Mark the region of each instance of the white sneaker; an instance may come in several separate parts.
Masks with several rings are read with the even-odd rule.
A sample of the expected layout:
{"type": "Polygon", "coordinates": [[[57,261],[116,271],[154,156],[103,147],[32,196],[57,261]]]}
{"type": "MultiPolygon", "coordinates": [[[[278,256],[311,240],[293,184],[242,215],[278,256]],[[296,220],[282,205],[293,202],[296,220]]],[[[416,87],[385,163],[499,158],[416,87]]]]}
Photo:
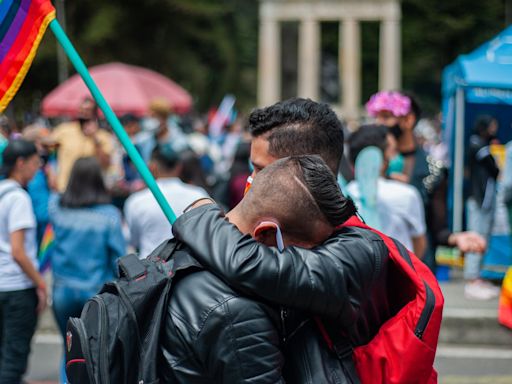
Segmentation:
{"type": "Polygon", "coordinates": [[[489,300],[498,297],[500,290],[498,287],[496,287],[490,283],[482,280],[476,280],[466,283],[464,290],[465,298],[471,300],[489,300]]]}

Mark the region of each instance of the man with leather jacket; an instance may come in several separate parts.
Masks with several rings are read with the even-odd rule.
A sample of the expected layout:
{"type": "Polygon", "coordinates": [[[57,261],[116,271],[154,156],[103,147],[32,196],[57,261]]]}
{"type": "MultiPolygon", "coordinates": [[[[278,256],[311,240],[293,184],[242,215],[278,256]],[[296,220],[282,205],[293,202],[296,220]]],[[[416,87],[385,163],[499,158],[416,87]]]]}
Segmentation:
{"type": "MultiPolygon", "coordinates": [[[[163,382],[196,383],[283,383],[283,359],[282,355],[284,330],[282,314],[276,306],[235,291],[208,270],[202,270],[178,278],[170,298],[161,345],[160,378],[163,382]]],[[[239,205],[228,214],[229,226],[242,235],[243,241],[249,241],[253,238],[262,243],[282,249],[286,246],[295,245],[298,252],[322,243],[332,234],[338,222],[343,222],[355,212],[353,204],[343,196],[332,173],[319,156],[291,156],[278,160],[257,175],[252,188],[239,205]]],[[[192,231],[196,233],[205,232],[199,223],[192,231]]],[[[286,382],[296,382],[287,377],[286,382]]]]}
{"type": "MultiPolygon", "coordinates": [[[[274,304],[309,313],[309,317],[298,316],[284,332],[287,342],[284,348],[287,380],[293,383],[358,383],[351,355],[352,348],[368,343],[376,334],[381,326],[394,312],[388,302],[387,282],[388,278],[388,251],[380,237],[366,230],[348,226],[339,227],[336,234],[312,250],[293,246],[285,248],[282,253],[245,236],[226,220],[218,206],[209,204],[195,209],[179,218],[172,228],[175,237],[187,244],[202,264],[238,290],[249,293],[274,304]],[[341,364],[336,365],[331,352],[311,318],[312,315],[321,316],[326,328],[336,331],[336,353],[341,364]]],[[[251,146],[251,158],[256,174],[283,156],[317,153],[336,175],[343,152],[343,133],[341,124],[332,110],[326,105],[303,99],[291,99],[253,112],[249,118],[249,126],[253,139],[251,146]]],[[[285,328],[290,322],[287,318],[288,310],[282,310],[285,328]]],[[[309,224],[309,218],[304,216],[303,221],[309,224]]],[[[337,225],[345,223],[341,219],[337,225]]]]}

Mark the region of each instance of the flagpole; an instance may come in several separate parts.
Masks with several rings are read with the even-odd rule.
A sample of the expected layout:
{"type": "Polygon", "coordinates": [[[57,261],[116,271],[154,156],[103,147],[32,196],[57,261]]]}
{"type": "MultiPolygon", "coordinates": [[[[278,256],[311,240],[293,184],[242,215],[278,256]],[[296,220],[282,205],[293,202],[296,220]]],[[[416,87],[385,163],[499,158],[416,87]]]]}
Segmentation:
{"type": "Polygon", "coordinates": [[[57,19],[50,22],[50,27],[55,36],[73,65],[85,83],[99,107],[103,112],[107,121],[110,125],[146,184],[154,196],[170,223],[173,224],[176,219],[176,215],[163,195],[155,180],[141,156],[131,141],[117,117],[101,93],[91,76],[86,66],[59,23],[57,19]]]}

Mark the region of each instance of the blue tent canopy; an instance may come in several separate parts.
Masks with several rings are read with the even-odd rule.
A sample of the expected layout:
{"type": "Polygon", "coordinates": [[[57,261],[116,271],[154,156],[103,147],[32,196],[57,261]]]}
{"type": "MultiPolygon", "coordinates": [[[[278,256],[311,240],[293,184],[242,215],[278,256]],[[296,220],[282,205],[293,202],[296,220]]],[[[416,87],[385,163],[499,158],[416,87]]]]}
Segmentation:
{"type": "Polygon", "coordinates": [[[442,83],[443,96],[454,94],[457,88],[461,87],[470,89],[468,96],[470,102],[481,103],[505,103],[512,104],[512,25],[490,41],[484,44],[469,54],[459,56],[452,64],[445,68],[443,75],[443,85],[442,83]]]}
{"type": "Polygon", "coordinates": [[[463,195],[465,148],[475,122],[480,115],[491,115],[497,119],[500,127],[498,137],[502,144],[512,140],[512,25],[498,35],[469,54],[461,55],[443,71],[442,88],[444,125],[443,125],[445,142],[449,145],[452,164],[451,171],[451,184],[449,202],[453,230],[461,230],[463,221],[463,195]]]}

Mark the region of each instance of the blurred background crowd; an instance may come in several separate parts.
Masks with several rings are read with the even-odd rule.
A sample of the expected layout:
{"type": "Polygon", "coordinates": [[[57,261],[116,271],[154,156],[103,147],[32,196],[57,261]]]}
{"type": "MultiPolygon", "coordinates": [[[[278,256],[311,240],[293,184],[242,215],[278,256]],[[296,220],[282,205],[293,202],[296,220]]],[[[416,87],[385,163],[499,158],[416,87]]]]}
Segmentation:
{"type": "MultiPolygon", "coordinates": [[[[456,267],[464,286],[458,299],[488,301],[500,295],[499,285],[512,261],[510,240],[512,223],[512,156],[510,107],[512,100],[510,73],[512,28],[497,33],[512,22],[512,0],[449,2],[442,0],[364,1],[361,8],[376,10],[373,17],[348,17],[343,11],[324,20],[310,20],[311,12],[294,19],[277,17],[280,4],[324,3],[330,5],[345,1],[215,0],[178,0],[141,2],[114,0],[105,3],[54,1],[59,19],[89,66],[92,74],[176,214],[201,197],[210,196],[228,211],[241,200],[253,170],[250,160],[251,138],[246,117],[252,108],[299,95],[331,104],[345,124],[346,149],[338,177],[343,192],[354,199],[365,222],[398,239],[420,257],[442,281],[451,278],[456,267]],[[380,12],[384,3],[391,11],[380,12]],[[470,54],[458,56],[482,45],[470,54]]],[[[36,326],[35,305],[40,312],[49,301],[60,333],[64,338],[67,317],[79,315],[84,303],[115,275],[117,258],[135,250],[143,258],[172,233],[170,224],[80,78],[70,75],[70,64],[48,32],[22,88],[0,119],[0,312],[18,314],[5,317],[0,340],[13,347],[14,354],[26,357],[36,326]]],[[[27,359],[19,359],[1,367],[24,372],[27,359]]]]}

